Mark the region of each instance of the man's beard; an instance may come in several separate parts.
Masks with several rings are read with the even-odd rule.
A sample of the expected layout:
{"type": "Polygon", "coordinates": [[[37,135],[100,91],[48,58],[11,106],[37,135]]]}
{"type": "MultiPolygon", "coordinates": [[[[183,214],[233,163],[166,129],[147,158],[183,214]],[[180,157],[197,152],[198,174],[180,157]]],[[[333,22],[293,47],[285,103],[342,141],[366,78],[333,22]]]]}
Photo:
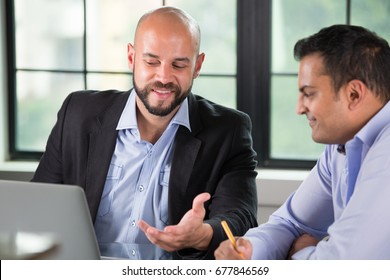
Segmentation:
{"type": "Polygon", "coordinates": [[[186,91],[181,94],[181,87],[172,83],[164,84],[157,81],[152,84],[148,84],[143,88],[138,87],[133,76],[133,84],[137,95],[140,99],[148,111],[150,113],[154,115],[163,117],[169,114],[181,104],[191,91],[192,85],[186,91]],[[162,103],[154,107],[149,103],[148,97],[153,88],[163,88],[174,92],[174,99],[171,104],[166,107],[162,107],[162,103]]]}

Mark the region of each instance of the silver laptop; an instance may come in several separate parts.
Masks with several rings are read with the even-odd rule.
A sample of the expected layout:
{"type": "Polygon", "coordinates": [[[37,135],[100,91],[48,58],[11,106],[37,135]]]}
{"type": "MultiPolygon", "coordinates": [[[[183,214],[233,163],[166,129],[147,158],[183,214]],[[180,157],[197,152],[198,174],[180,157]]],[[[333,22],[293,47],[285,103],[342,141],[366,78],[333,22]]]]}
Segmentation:
{"type": "Polygon", "coordinates": [[[77,186],[0,180],[0,259],[36,258],[43,259],[100,259],[99,249],[83,189],[77,186]]]}

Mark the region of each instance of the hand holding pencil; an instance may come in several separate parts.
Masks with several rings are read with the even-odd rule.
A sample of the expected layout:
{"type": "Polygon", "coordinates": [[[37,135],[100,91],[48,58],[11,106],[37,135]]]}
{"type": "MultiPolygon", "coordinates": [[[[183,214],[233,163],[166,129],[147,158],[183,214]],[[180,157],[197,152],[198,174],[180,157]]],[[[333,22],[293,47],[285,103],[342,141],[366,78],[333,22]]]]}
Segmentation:
{"type": "Polygon", "coordinates": [[[232,259],[230,260],[239,259],[250,259],[252,252],[252,247],[251,243],[247,240],[240,238],[236,241],[229,227],[225,221],[221,221],[221,224],[228,238],[228,240],[223,241],[214,253],[216,260],[225,260],[232,259]]]}
{"type": "Polygon", "coordinates": [[[233,246],[236,251],[242,256],[243,256],[242,254],[237,248],[236,240],[235,239],[226,221],[222,220],[224,221],[221,221],[221,224],[224,230],[233,246]]]}

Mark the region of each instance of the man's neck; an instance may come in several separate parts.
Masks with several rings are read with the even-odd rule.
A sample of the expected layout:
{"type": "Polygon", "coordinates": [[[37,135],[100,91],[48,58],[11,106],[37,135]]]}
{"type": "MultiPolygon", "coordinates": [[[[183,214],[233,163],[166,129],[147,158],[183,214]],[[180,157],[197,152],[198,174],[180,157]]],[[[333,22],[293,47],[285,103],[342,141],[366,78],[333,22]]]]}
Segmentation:
{"type": "Polygon", "coordinates": [[[176,113],[177,109],[172,112],[166,116],[157,116],[149,113],[142,103],[139,107],[137,103],[137,118],[138,128],[140,133],[141,139],[149,142],[155,144],[164,132],[169,124],[171,120],[176,113]]]}

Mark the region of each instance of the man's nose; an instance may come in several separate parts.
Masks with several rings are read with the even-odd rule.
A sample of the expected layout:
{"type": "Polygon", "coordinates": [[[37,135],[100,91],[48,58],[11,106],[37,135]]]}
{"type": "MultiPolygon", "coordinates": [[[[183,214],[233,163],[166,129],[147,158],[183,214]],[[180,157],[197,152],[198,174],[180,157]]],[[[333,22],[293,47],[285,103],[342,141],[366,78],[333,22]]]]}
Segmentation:
{"type": "Polygon", "coordinates": [[[301,94],[300,94],[298,98],[298,100],[296,106],[296,113],[299,115],[305,114],[306,110],[306,108],[303,103],[303,98],[301,94]]]}
{"type": "Polygon", "coordinates": [[[170,65],[166,64],[162,63],[164,64],[161,64],[156,74],[156,79],[162,83],[165,84],[169,83],[173,81],[173,77],[172,68],[170,65]]]}

